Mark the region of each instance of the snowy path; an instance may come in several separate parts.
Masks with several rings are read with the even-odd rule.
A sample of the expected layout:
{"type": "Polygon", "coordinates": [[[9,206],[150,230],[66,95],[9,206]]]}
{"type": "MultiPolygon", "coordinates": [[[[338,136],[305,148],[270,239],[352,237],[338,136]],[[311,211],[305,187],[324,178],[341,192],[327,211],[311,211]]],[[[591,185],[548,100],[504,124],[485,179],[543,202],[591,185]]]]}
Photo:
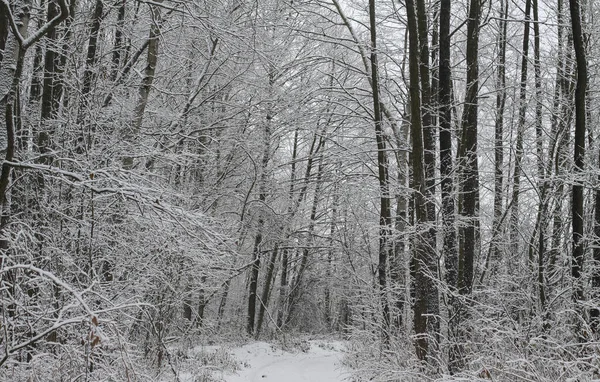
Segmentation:
{"type": "Polygon", "coordinates": [[[245,366],[235,374],[222,376],[226,382],[343,382],[347,374],[340,363],[343,356],[343,344],[339,342],[309,341],[310,348],[305,352],[290,353],[277,349],[266,343],[260,342],[246,345],[233,351],[234,356],[245,366]]]}

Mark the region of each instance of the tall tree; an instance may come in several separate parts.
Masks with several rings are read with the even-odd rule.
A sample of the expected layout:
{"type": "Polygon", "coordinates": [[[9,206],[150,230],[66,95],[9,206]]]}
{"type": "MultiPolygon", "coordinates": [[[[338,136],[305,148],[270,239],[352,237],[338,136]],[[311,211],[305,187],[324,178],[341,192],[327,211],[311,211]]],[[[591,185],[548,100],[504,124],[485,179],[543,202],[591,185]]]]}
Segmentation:
{"type": "Polygon", "coordinates": [[[467,25],[467,48],[466,55],[467,75],[466,82],[467,86],[463,112],[460,151],[459,155],[461,176],[461,206],[460,213],[465,221],[462,225],[460,232],[461,244],[461,250],[459,254],[458,287],[461,294],[470,294],[473,286],[473,265],[477,247],[477,237],[479,197],[479,180],[477,150],[479,73],[478,62],[479,24],[481,0],[470,0],[469,19],[467,25]]]}
{"type": "MultiPolygon", "coordinates": [[[[434,107],[436,95],[432,93],[433,89],[429,59],[430,55],[429,41],[428,15],[425,0],[416,0],[416,8],[418,32],[419,44],[419,73],[421,84],[421,110],[423,129],[424,159],[426,181],[428,189],[428,195],[435,195],[435,164],[436,156],[434,107]]],[[[430,202],[427,205],[428,220],[435,221],[435,204],[430,202]]]]}
{"type": "Polygon", "coordinates": [[[520,186],[522,169],[523,153],[523,143],[526,123],[527,101],[527,84],[528,76],[529,54],[530,19],[531,9],[531,0],[526,0],[525,9],[525,17],[521,59],[520,85],[519,100],[519,109],[517,127],[517,132],[515,154],[515,161],[513,177],[513,186],[511,210],[510,225],[510,233],[512,252],[517,253],[519,248],[518,242],[519,230],[519,202],[521,190],[520,186]]]}
{"type": "Polygon", "coordinates": [[[573,292],[576,303],[583,300],[583,283],[581,279],[584,260],[584,244],[583,240],[584,230],[584,196],[581,175],[584,170],[586,124],[587,113],[586,108],[586,99],[588,78],[586,54],[581,19],[580,0],[569,0],[574,49],[576,61],[577,77],[575,93],[575,123],[574,146],[574,183],[572,187],[572,235],[573,245],[571,272],[573,278],[574,288],[573,292]]]}
{"type": "MultiPolygon", "coordinates": [[[[133,113],[133,118],[129,127],[124,130],[125,140],[132,143],[137,137],[141,128],[145,110],[148,103],[149,95],[154,81],[159,52],[159,44],[161,32],[160,27],[161,20],[160,9],[156,4],[149,5],[151,16],[151,21],[149,35],[147,42],[147,59],[141,84],[138,90],[138,98],[133,113]]],[[[126,169],[132,169],[134,165],[134,158],[127,155],[123,159],[123,167],[126,169]]],[[[156,3],[163,2],[161,0],[156,3]]]]}
{"type": "Polygon", "coordinates": [[[437,266],[435,236],[430,225],[429,205],[431,201],[430,194],[431,189],[427,184],[425,160],[424,126],[421,93],[421,80],[419,75],[420,61],[420,48],[416,14],[414,1],[407,0],[406,4],[409,35],[410,106],[411,114],[412,151],[411,156],[413,173],[412,182],[412,187],[414,191],[414,201],[415,223],[417,236],[413,242],[413,252],[411,262],[411,272],[414,278],[414,285],[415,301],[413,310],[414,314],[414,326],[416,334],[416,353],[419,359],[424,360],[429,359],[435,347],[438,326],[436,322],[436,318],[439,311],[437,289],[433,280],[437,275],[437,266]]]}
{"type": "MultiPolygon", "coordinates": [[[[470,0],[469,17],[467,24],[467,36],[466,59],[467,72],[466,77],[466,92],[462,120],[462,129],[459,153],[460,188],[459,211],[463,221],[459,231],[460,239],[457,287],[460,294],[468,297],[473,291],[474,262],[478,247],[479,207],[479,179],[477,143],[478,125],[479,64],[478,59],[479,33],[479,25],[481,0],[470,0]]],[[[457,313],[460,326],[464,325],[464,321],[467,317],[468,301],[465,301],[457,313]]],[[[455,366],[460,369],[465,362],[463,349],[459,349],[460,354],[455,366]]],[[[462,327],[460,330],[461,342],[467,341],[469,335],[462,327]]]]}
{"type": "MultiPolygon", "coordinates": [[[[545,264],[546,254],[546,247],[545,238],[547,225],[548,197],[549,184],[546,178],[546,170],[544,150],[543,121],[543,96],[541,66],[541,41],[539,21],[539,7],[538,0],[533,0],[532,6],[533,10],[534,46],[534,67],[536,98],[535,117],[537,167],[538,187],[541,191],[536,224],[532,238],[530,247],[530,251],[534,252],[534,244],[537,240],[537,275],[538,293],[540,306],[543,313],[546,309],[545,264]]],[[[530,260],[535,261],[531,253],[530,260]]]]}
{"type": "Polygon", "coordinates": [[[8,15],[5,11],[0,14],[0,67],[4,58],[5,53],[6,43],[10,31],[8,15]]]}
{"type": "MultiPolygon", "coordinates": [[[[268,193],[268,184],[269,175],[268,168],[271,156],[271,139],[272,129],[271,125],[273,117],[272,110],[268,110],[266,117],[265,115],[263,148],[260,172],[258,198],[261,208],[258,214],[256,229],[252,255],[252,264],[250,270],[250,278],[248,288],[247,323],[246,328],[247,333],[252,336],[255,332],[256,308],[259,275],[261,262],[261,256],[263,249],[265,222],[264,206],[268,193]]],[[[272,90],[275,81],[273,72],[269,72],[269,85],[272,90]]]]}
{"type": "Polygon", "coordinates": [[[504,183],[504,117],[506,106],[507,91],[506,88],[506,62],[508,14],[508,0],[502,0],[499,12],[499,33],[496,41],[498,52],[496,68],[496,105],[495,109],[496,115],[494,129],[494,203],[492,227],[492,235],[484,269],[479,278],[481,283],[490,269],[490,262],[492,258],[495,262],[500,261],[501,243],[499,239],[502,224],[504,183]]]}
{"type": "MultiPolygon", "coordinates": [[[[92,85],[96,76],[94,72],[97,60],[97,55],[98,35],[100,30],[103,14],[103,0],[96,0],[94,7],[90,29],[85,68],[83,76],[83,85],[81,91],[81,97],[78,115],[77,118],[78,125],[83,125],[84,117],[90,102],[90,94],[92,90],[92,85]]],[[[88,142],[87,146],[89,147],[91,143],[91,137],[92,131],[90,131],[88,135],[88,142]]],[[[81,139],[82,143],[86,137],[82,135],[81,139]]]]}
{"type": "MultiPolygon", "coordinates": [[[[452,85],[450,56],[451,48],[450,24],[451,20],[451,0],[440,0],[439,23],[439,119],[440,130],[439,135],[440,165],[442,211],[443,254],[446,274],[445,275],[446,284],[449,289],[448,298],[449,319],[448,328],[448,340],[453,343],[456,339],[457,325],[455,311],[455,300],[454,293],[456,292],[458,272],[458,254],[456,242],[455,211],[453,186],[452,137],[452,98],[451,93],[452,85]]],[[[458,356],[458,349],[451,345],[449,352],[449,369],[452,374],[457,371],[454,366],[455,360],[458,356]]]]}
{"type": "MultiPolygon", "coordinates": [[[[52,164],[52,141],[54,133],[54,124],[50,121],[56,118],[58,114],[62,92],[60,58],[61,57],[58,27],[52,25],[47,34],[47,44],[44,57],[44,72],[43,89],[41,105],[41,117],[42,123],[48,124],[48,126],[42,126],[36,137],[37,147],[41,156],[39,162],[45,164],[52,164]]],[[[59,4],[50,0],[47,4],[47,18],[48,22],[56,18],[61,12],[59,4]]]]}
{"type": "Polygon", "coordinates": [[[380,194],[379,241],[378,275],[383,317],[383,335],[384,343],[389,343],[390,339],[390,314],[389,303],[387,297],[387,279],[386,270],[388,266],[387,263],[393,246],[391,242],[391,229],[392,225],[391,208],[389,189],[388,160],[386,152],[385,136],[383,131],[378,72],[377,39],[375,5],[375,0],[369,0],[370,33],[371,43],[371,53],[370,57],[371,73],[371,83],[373,103],[373,116],[375,127],[375,133],[377,148],[377,154],[379,189],[380,194]]]}

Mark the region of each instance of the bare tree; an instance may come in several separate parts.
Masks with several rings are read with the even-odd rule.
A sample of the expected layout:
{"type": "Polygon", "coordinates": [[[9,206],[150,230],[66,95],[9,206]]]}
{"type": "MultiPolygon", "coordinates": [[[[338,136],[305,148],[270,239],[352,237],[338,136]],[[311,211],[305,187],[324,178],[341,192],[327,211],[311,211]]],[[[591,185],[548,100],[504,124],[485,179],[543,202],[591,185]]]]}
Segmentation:
{"type": "MultiPolygon", "coordinates": [[[[572,233],[573,247],[571,273],[573,280],[573,294],[576,305],[584,298],[583,291],[583,282],[581,278],[584,260],[584,245],[583,241],[584,229],[584,203],[583,186],[579,177],[584,169],[586,122],[587,115],[586,108],[587,82],[588,84],[587,62],[581,20],[580,0],[569,0],[570,7],[571,23],[573,34],[573,44],[575,52],[577,75],[575,95],[575,124],[574,147],[574,168],[575,182],[572,187],[572,233]]],[[[580,337],[583,333],[577,333],[580,337]]]]}

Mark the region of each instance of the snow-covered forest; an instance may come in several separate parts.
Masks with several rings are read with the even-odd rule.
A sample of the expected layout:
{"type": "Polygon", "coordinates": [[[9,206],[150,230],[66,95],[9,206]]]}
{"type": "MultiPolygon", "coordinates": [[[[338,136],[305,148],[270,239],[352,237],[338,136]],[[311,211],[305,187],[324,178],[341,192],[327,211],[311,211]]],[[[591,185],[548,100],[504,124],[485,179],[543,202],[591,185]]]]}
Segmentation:
{"type": "Polygon", "coordinates": [[[600,150],[599,3],[579,0],[0,0],[0,381],[218,381],[235,361],[221,346],[241,346],[257,339],[299,348],[308,335],[325,339],[321,352],[343,363],[347,377],[355,381],[493,380],[498,381],[583,381],[600,379],[600,150]],[[344,358],[327,347],[327,341],[344,349],[344,358]],[[218,349],[198,356],[197,347],[210,345],[218,349]]]}

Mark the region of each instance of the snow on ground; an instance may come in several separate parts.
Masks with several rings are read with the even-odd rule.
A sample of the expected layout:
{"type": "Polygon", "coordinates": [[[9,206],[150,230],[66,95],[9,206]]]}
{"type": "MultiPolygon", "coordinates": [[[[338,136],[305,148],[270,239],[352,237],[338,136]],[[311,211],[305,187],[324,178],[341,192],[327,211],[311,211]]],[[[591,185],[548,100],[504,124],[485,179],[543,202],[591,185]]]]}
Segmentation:
{"type": "Polygon", "coordinates": [[[306,341],[303,351],[288,352],[277,348],[270,344],[263,342],[251,343],[232,350],[232,354],[241,364],[241,369],[234,373],[224,373],[221,377],[226,382],[343,382],[349,375],[341,364],[344,348],[344,343],[337,341],[306,341]]]}

